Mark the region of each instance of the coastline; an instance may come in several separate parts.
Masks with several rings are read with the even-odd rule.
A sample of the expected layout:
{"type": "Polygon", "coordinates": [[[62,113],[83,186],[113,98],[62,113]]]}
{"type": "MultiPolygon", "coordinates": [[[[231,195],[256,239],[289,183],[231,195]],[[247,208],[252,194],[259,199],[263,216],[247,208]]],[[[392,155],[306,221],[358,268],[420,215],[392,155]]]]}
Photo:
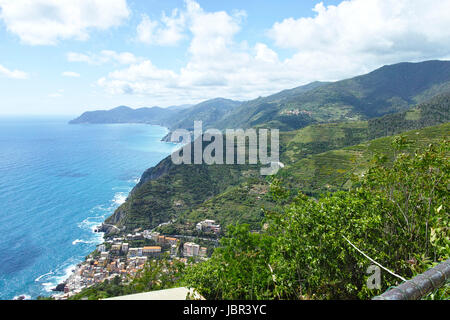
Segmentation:
{"type": "MultiPolygon", "coordinates": [[[[63,299],[67,299],[67,296],[78,292],[87,287],[82,284],[82,278],[83,266],[87,259],[94,253],[96,249],[94,249],[80,261],[65,268],[66,272],[62,277],[57,277],[61,280],[57,281],[57,286],[52,285],[47,291],[51,294],[48,296],[57,300],[63,299]],[[69,290],[65,289],[69,287],[69,290]]],[[[122,201],[117,201],[116,196],[112,201],[118,205],[116,207],[110,215],[104,217],[102,222],[91,228],[93,235],[100,235],[99,240],[95,242],[96,248],[100,245],[105,243],[105,232],[101,231],[107,218],[117,210],[117,208],[127,200],[132,190],[139,184],[141,177],[135,179],[134,184],[127,193],[127,196],[122,199],[122,201]]],[[[170,129],[164,126],[158,125],[148,124],[146,125],[161,127],[165,129],[165,134],[159,141],[175,145],[179,144],[170,141],[169,137],[171,133],[170,129]]],[[[51,270],[49,273],[42,275],[38,278],[44,277],[53,272],[51,270]]],[[[83,240],[76,239],[72,242],[82,242],[83,240]]],[[[25,296],[26,295],[22,295],[18,297],[25,296]]],[[[147,167],[144,171],[148,169],[147,167]]]]}

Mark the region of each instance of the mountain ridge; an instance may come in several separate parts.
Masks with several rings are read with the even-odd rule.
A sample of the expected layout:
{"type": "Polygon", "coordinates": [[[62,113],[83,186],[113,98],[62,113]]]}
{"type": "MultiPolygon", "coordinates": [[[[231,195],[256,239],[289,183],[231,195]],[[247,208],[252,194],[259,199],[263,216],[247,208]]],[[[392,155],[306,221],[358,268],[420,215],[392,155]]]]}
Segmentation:
{"type": "Polygon", "coordinates": [[[302,128],[315,123],[324,123],[334,121],[365,120],[407,110],[418,103],[424,102],[434,96],[450,90],[450,61],[431,60],[422,62],[405,62],[381,67],[366,74],[334,82],[314,82],[290,89],[284,90],[269,96],[242,102],[223,98],[211,99],[180,110],[167,108],[113,109],[108,111],[95,111],[86,113],[69,123],[118,123],[131,122],[146,123],[167,126],[170,130],[181,129],[192,130],[193,120],[202,121],[205,128],[216,128],[222,130],[229,128],[267,127],[288,131],[302,128]],[[123,114],[119,115],[121,109],[123,114]]]}

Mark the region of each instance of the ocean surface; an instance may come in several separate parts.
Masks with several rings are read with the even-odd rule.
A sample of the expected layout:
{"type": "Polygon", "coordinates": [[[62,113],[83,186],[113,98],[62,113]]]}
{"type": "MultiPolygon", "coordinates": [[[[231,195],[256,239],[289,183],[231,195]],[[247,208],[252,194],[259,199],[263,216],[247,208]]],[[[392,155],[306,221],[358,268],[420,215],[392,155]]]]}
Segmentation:
{"type": "Polygon", "coordinates": [[[74,267],[102,241],[102,234],[92,231],[123,202],[145,169],[155,165],[175,149],[175,145],[159,141],[167,132],[166,128],[156,126],[133,124],[101,125],[67,125],[68,118],[10,118],[0,118],[0,299],[12,299],[20,295],[32,298],[42,295],[48,296],[56,285],[70,275],[74,267]]]}

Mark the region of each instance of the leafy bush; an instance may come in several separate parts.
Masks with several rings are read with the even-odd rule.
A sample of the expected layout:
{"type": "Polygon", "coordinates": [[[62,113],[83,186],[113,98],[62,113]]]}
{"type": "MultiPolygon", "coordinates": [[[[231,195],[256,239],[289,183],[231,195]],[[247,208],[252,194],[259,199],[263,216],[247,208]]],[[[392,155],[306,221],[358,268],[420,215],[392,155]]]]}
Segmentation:
{"type": "MultiPolygon", "coordinates": [[[[223,247],[215,251],[211,259],[188,269],[184,281],[208,299],[369,299],[402,281],[384,271],[380,290],[370,290],[366,284],[367,277],[366,270],[372,263],[351,246],[347,239],[367,255],[385,267],[406,278],[410,278],[437,263],[449,258],[450,248],[448,209],[449,205],[448,194],[450,168],[448,160],[449,144],[447,140],[438,145],[431,145],[423,152],[407,153],[401,152],[408,143],[404,137],[396,138],[392,146],[396,151],[395,161],[389,164],[384,157],[376,157],[371,167],[352,190],[327,195],[317,200],[300,193],[291,203],[282,205],[278,211],[266,212],[268,230],[260,234],[251,234],[247,225],[231,227],[222,242],[223,247]]],[[[281,203],[289,198],[280,181],[273,181],[272,188],[275,198],[281,203]]]]}

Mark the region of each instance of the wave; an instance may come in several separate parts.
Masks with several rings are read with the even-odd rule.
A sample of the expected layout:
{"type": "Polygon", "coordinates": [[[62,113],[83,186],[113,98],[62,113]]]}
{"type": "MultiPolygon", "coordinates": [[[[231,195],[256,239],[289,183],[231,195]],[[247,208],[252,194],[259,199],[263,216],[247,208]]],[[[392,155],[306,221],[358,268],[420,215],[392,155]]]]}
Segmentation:
{"type": "Polygon", "coordinates": [[[88,244],[93,244],[93,243],[97,244],[99,242],[96,240],[89,240],[77,239],[72,242],[72,245],[75,245],[79,243],[88,244]]]}
{"type": "Polygon", "coordinates": [[[43,278],[52,274],[54,273],[51,271],[45,274],[41,275],[34,280],[36,282],[38,282],[43,278]]]}
{"type": "Polygon", "coordinates": [[[46,292],[52,292],[52,289],[56,287],[59,284],[63,282],[68,279],[81,261],[81,259],[77,259],[71,258],[68,262],[64,264],[56,270],[51,272],[55,274],[55,275],[47,280],[46,282],[41,283],[41,284],[46,292]]]}

